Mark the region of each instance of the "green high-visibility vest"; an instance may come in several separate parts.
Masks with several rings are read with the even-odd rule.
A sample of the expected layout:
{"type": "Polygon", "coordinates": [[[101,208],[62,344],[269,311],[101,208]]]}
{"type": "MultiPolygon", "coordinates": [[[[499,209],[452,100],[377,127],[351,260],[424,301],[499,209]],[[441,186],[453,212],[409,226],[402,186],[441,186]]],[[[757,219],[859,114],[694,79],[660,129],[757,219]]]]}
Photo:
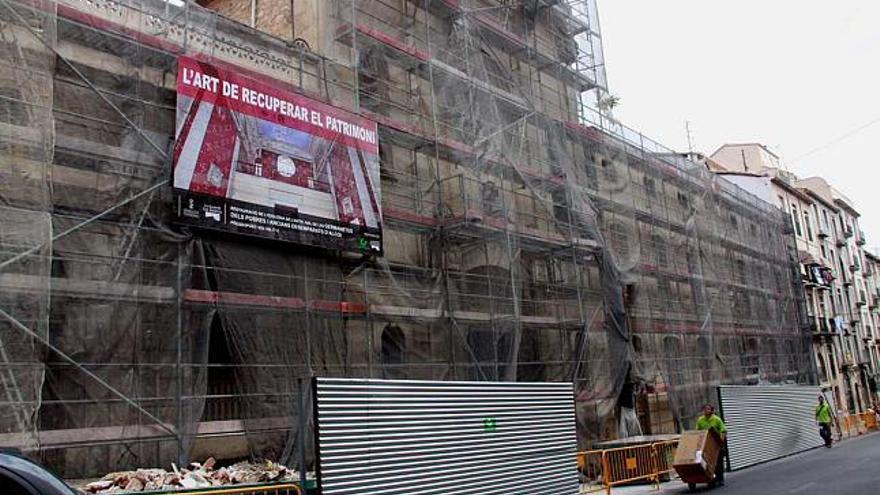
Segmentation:
{"type": "Polygon", "coordinates": [[[727,433],[727,429],[723,421],[718,416],[714,414],[707,418],[704,414],[700,416],[696,423],[696,430],[705,430],[714,429],[719,435],[723,436],[727,433]]]}
{"type": "Polygon", "coordinates": [[[819,423],[832,423],[831,408],[826,402],[822,404],[817,406],[815,414],[816,418],[819,423]]]}

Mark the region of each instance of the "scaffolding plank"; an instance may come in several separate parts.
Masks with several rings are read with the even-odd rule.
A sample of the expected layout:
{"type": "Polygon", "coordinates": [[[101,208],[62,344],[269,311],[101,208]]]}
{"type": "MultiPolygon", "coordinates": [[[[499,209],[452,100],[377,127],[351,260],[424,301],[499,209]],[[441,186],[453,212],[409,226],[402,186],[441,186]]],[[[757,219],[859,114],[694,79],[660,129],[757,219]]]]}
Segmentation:
{"type": "MultiPolygon", "coordinates": [[[[416,47],[411,46],[396,38],[384,32],[364,24],[357,23],[355,29],[359,35],[359,39],[365,38],[378,42],[391,48],[397,52],[418,62],[427,62],[430,58],[427,52],[416,47]]],[[[352,29],[350,23],[344,23],[337,27],[337,34],[340,40],[351,46],[351,33],[352,29]]]]}
{"type": "MultiPolygon", "coordinates": [[[[115,426],[42,430],[37,432],[38,443],[41,449],[49,449],[81,445],[112,444],[128,441],[172,440],[172,436],[167,432],[174,429],[173,425],[164,422],[164,425],[138,424],[115,426]]],[[[247,431],[273,431],[293,429],[295,424],[295,417],[276,417],[272,418],[247,419],[247,425],[240,419],[197,422],[195,437],[237,436],[247,431]]],[[[33,447],[34,443],[31,435],[19,433],[0,433],[0,445],[27,449],[33,447]]]]}
{"type": "Polygon", "coordinates": [[[193,289],[185,289],[183,297],[184,301],[191,303],[195,303],[219,305],[254,306],[293,309],[304,309],[306,305],[303,299],[296,297],[287,297],[240,293],[224,291],[216,291],[193,289]]]}
{"type": "Polygon", "coordinates": [[[84,298],[104,300],[132,300],[141,302],[170,303],[176,301],[176,292],[172,287],[93,280],[55,277],[47,277],[14,273],[0,274],[0,289],[8,293],[27,293],[46,294],[51,293],[54,297],[63,296],[75,298],[84,298]]]}
{"type": "Polygon", "coordinates": [[[422,215],[409,211],[387,206],[383,206],[383,217],[386,219],[397,220],[419,226],[432,228],[437,226],[439,224],[438,220],[433,217],[422,215]]]}

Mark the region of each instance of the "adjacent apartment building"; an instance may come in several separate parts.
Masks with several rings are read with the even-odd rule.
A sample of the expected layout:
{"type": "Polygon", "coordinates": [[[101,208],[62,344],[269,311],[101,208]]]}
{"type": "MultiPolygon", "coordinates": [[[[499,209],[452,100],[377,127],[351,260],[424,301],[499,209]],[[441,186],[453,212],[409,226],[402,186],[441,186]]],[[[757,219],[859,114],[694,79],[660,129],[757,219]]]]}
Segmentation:
{"type": "Polygon", "coordinates": [[[877,291],[875,258],[866,248],[866,238],[859,226],[859,213],[851,200],[821,177],[799,178],[782,167],[779,157],[766,147],[758,143],[725,144],[711,156],[718,174],[763,198],[788,214],[795,233],[801,276],[803,280],[809,325],[813,334],[814,350],[820,383],[834,401],[838,410],[847,413],[858,413],[875,404],[878,399],[877,381],[880,370],[880,336],[877,324],[877,291]]]}

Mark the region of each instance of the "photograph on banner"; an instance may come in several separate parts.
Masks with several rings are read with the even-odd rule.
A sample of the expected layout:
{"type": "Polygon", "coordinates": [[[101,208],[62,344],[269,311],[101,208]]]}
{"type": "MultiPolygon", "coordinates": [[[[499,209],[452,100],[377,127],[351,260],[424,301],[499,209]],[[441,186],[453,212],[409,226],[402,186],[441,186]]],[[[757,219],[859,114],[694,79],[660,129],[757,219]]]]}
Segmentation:
{"type": "Polygon", "coordinates": [[[173,183],[176,199],[177,221],[185,224],[337,250],[376,253],[382,253],[382,223],[377,123],[283,88],[283,83],[273,84],[247,76],[238,71],[193,58],[181,57],[178,62],[176,138],[173,153],[173,183]]]}

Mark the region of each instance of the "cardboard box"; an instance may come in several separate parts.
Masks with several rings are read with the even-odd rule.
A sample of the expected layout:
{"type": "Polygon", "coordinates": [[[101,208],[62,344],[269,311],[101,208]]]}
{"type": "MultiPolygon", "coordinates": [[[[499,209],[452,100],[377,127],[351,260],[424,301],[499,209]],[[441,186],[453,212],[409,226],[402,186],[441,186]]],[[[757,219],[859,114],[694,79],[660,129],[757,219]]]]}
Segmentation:
{"type": "Polygon", "coordinates": [[[713,430],[705,431],[687,431],[681,434],[678,446],[674,457],[673,466],[683,481],[690,483],[710,483],[714,478],[716,467],[723,469],[723,466],[715,466],[719,461],[722,444],[720,436],[713,430]]]}

